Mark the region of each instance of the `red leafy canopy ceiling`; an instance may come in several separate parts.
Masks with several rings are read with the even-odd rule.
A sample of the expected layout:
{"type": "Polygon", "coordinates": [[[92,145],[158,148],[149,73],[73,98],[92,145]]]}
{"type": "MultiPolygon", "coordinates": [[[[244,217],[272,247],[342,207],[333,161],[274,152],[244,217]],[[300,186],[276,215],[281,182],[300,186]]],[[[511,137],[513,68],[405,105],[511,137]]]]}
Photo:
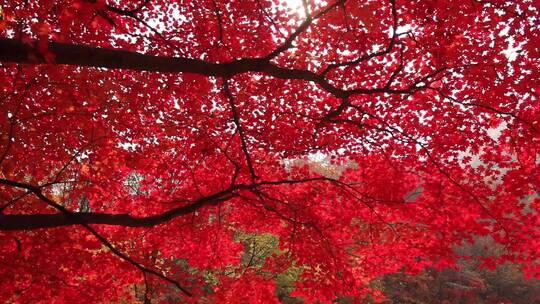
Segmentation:
{"type": "Polygon", "coordinates": [[[0,299],[8,303],[142,300],[160,302],[190,301],[255,303],[277,301],[275,288],[286,273],[293,278],[288,290],[306,301],[329,301],[343,295],[362,302],[374,277],[400,270],[415,272],[426,266],[447,267],[455,262],[452,246],[484,235],[505,246],[504,254],[485,261],[489,265],[510,261],[521,264],[526,275],[539,276],[539,192],[540,188],[539,17],[537,1],[344,1],[207,0],[187,1],[15,1],[3,3],[0,20],[0,204],[0,262],[1,266],[0,299]]]}

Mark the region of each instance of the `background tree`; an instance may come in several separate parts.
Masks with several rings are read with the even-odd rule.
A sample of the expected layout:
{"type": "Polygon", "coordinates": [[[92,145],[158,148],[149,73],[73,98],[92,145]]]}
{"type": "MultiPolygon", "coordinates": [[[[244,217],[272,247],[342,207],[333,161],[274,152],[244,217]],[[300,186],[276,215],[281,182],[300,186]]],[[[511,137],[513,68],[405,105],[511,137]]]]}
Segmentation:
{"type": "Polygon", "coordinates": [[[520,264],[527,276],[538,276],[539,226],[539,153],[540,108],[538,103],[539,35],[538,4],[534,1],[353,1],[303,1],[296,6],[290,1],[253,0],[139,1],[15,1],[3,2],[0,23],[0,201],[0,258],[1,268],[0,299],[7,303],[98,302],[135,298],[147,302],[276,302],[276,275],[295,269],[297,278],[290,295],[308,302],[328,302],[340,296],[362,303],[373,278],[403,269],[413,274],[427,266],[441,268],[456,263],[452,245],[487,235],[504,248],[504,254],[485,262],[487,266],[509,261],[520,264]],[[250,243],[238,235],[269,236],[280,250],[253,265],[244,261],[250,243]],[[314,158],[328,158],[317,170],[294,164],[314,158]]]}
{"type": "Polygon", "coordinates": [[[473,244],[467,244],[456,249],[457,253],[463,258],[454,270],[449,268],[439,271],[432,269],[427,269],[418,275],[412,276],[399,273],[385,275],[383,279],[378,282],[388,299],[385,303],[479,303],[483,304],[494,303],[535,303],[540,301],[540,281],[536,279],[524,279],[523,274],[517,265],[509,263],[494,266],[490,269],[481,266],[483,260],[504,254],[504,248],[493,243],[490,238],[477,238],[473,244]]]}

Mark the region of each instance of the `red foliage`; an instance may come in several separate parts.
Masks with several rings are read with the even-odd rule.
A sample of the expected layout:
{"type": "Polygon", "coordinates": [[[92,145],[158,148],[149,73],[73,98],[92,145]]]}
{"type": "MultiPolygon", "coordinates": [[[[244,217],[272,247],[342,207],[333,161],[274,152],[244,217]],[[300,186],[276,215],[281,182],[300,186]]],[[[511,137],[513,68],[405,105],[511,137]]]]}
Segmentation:
{"type": "Polygon", "coordinates": [[[362,303],[372,278],[400,270],[415,274],[428,265],[441,268],[454,264],[452,245],[486,234],[505,247],[504,256],[484,261],[489,268],[506,261],[520,263],[529,276],[539,276],[540,227],[538,192],[540,188],[539,17],[538,2],[528,0],[508,1],[358,1],[352,0],[306,1],[303,8],[292,10],[287,1],[260,0],[202,1],[125,0],[35,1],[12,0],[2,4],[0,24],[0,301],[10,303],[46,303],[103,302],[134,298],[163,303],[186,301],[276,303],[275,276],[293,266],[301,271],[293,293],[309,301],[328,302],[341,295],[362,303]],[[246,245],[237,239],[239,233],[269,233],[279,238],[279,250],[267,258],[263,269],[241,260],[246,245]]]}

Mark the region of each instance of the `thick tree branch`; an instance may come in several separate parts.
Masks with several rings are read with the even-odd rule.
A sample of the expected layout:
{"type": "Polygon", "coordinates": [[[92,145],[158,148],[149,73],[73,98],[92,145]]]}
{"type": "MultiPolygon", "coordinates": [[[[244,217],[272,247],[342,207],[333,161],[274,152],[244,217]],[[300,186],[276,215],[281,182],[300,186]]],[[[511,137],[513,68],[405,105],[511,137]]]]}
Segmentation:
{"type": "Polygon", "coordinates": [[[289,185],[310,182],[324,181],[333,182],[335,181],[332,179],[320,177],[295,180],[264,181],[253,184],[239,184],[231,186],[224,190],[197,200],[188,205],[171,209],[162,213],[150,216],[142,217],[134,217],[128,214],[113,214],[90,212],[86,213],[73,212],[66,209],[62,206],[52,201],[43,195],[40,187],[5,179],[0,179],[0,183],[14,188],[25,189],[29,191],[48,204],[61,211],[61,213],[47,214],[0,214],[0,230],[29,230],[78,225],[98,224],[131,227],[151,227],[168,222],[175,218],[183,215],[190,214],[199,209],[206,206],[213,205],[229,200],[237,195],[234,191],[241,190],[249,190],[261,186],[266,186],[289,185]]]}
{"type": "Polygon", "coordinates": [[[128,214],[83,213],[73,212],[66,209],[62,206],[46,198],[41,192],[41,188],[27,184],[4,179],[0,179],[0,184],[27,190],[31,192],[55,208],[62,211],[62,213],[50,214],[12,215],[0,215],[0,230],[27,230],[85,224],[102,224],[123,226],[130,227],[150,227],[167,222],[179,216],[191,213],[207,205],[215,204],[229,199],[234,196],[233,192],[237,187],[231,187],[225,190],[203,198],[199,199],[188,205],[171,209],[165,212],[156,215],[144,217],[134,217],[128,214]]]}
{"type": "MultiPolygon", "coordinates": [[[[349,90],[345,90],[330,83],[323,75],[307,70],[280,67],[270,62],[269,58],[245,58],[229,62],[219,63],[208,62],[197,59],[178,57],[169,57],[146,55],[134,52],[68,44],[55,42],[50,42],[47,49],[54,57],[54,63],[58,64],[115,69],[126,69],[142,71],[181,73],[191,73],[208,76],[229,78],[235,75],[250,72],[261,72],[280,79],[301,80],[317,83],[324,90],[339,98],[344,98],[356,94],[374,94],[378,93],[401,94],[410,93],[410,89],[392,89],[384,87],[376,88],[357,88],[349,90]]],[[[43,56],[39,54],[33,46],[14,39],[0,38],[0,61],[31,64],[41,64],[48,63],[43,56]]]]}
{"type": "MultiPolygon", "coordinates": [[[[86,229],[104,245],[115,255],[121,259],[131,264],[141,271],[145,274],[148,273],[152,274],[174,285],[185,294],[189,296],[193,296],[190,292],[184,288],[176,281],[157,271],[150,268],[146,267],[134,260],[126,254],[117,249],[114,245],[87,223],[79,219],[74,223],[80,225],[86,229]]],[[[48,205],[61,212],[57,215],[62,215],[66,218],[80,218],[80,213],[75,213],[67,209],[46,196],[41,190],[42,187],[38,187],[28,184],[4,179],[0,179],[0,184],[18,188],[26,189],[48,205]]],[[[3,216],[0,216],[0,226],[5,222],[3,216]]]]}

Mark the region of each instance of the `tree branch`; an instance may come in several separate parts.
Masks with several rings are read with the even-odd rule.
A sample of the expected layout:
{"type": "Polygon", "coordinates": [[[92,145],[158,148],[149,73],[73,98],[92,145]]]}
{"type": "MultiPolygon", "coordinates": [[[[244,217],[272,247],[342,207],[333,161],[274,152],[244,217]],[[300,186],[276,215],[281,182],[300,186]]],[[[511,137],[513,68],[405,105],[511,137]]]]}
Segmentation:
{"type": "MultiPolygon", "coordinates": [[[[323,89],[336,97],[343,98],[356,94],[374,94],[378,93],[401,94],[411,93],[409,89],[392,89],[383,87],[377,88],[357,88],[349,90],[345,90],[330,83],[323,75],[307,70],[280,67],[270,62],[269,58],[245,58],[223,63],[208,62],[198,59],[179,57],[170,57],[146,55],[127,51],[51,42],[48,46],[48,52],[54,56],[54,63],[90,67],[96,67],[112,69],[127,69],[141,71],[180,73],[191,73],[208,76],[230,78],[235,75],[250,72],[261,72],[281,79],[302,80],[316,83],[323,89]]],[[[27,44],[15,39],[0,38],[0,61],[31,64],[41,64],[48,63],[43,56],[38,54],[32,43],[27,44]]]]}
{"type": "Polygon", "coordinates": [[[171,209],[159,214],[143,217],[135,217],[128,214],[114,214],[91,212],[74,212],[66,209],[61,205],[44,196],[40,187],[5,179],[0,179],[0,184],[22,189],[26,189],[48,204],[61,211],[61,213],[45,214],[0,214],[0,231],[5,230],[29,230],[78,225],[98,224],[129,227],[151,227],[168,222],[175,218],[183,215],[190,214],[203,207],[211,205],[215,205],[233,198],[238,195],[234,191],[241,190],[249,190],[261,186],[275,186],[289,184],[289,185],[310,182],[325,181],[334,182],[333,179],[322,177],[294,180],[263,181],[252,184],[241,184],[233,185],[226,189],[209,196],[204,197],[194,201],[191,204],[171,209]]]}

